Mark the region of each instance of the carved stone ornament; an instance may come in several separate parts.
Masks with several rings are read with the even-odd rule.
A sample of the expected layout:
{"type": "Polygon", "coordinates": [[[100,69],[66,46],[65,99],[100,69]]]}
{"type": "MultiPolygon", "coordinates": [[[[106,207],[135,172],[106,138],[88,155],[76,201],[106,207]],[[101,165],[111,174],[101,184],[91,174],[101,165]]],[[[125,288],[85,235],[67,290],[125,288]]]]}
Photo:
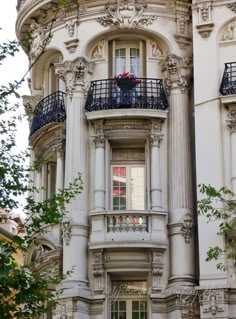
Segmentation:
{"type": "Polygon", "coordinates": [[[231,21],[223,28],[220,38],[221,41],[227,41],[234,40],[236,36],[235,34],[236,32],[235,33],[236,20],[232,20],[234,21],[231,21]]]}
{"type": "Polygon", "coordinates": [[[74,317],[67,315],[67,313],[66,304],[62,304],[61,307],[61,314],[59,318],[60,319],[71,319],[74,317]]]}
{"type": "Polygon", "coordinates": [[[236,131],[236,106],[233,106],[229,108],[228,116],[228,120],[227,118],[226,122],[230,129],[232,133],[235,133],[236,131]]]}
{"type": "Polygon", "coordinates": [[[163,51],[160,46],[158,42],[159,41],[157,41],[153,39],[151,39],[150,42],[151,47],[152,51],[152,57],[157,58],[159,58],[163,56],[163,51]]]}
{"type": "Polygon", "coordinates": [[[214,25],[214,24],[211,20],[212,2],[213,1],[211,1],[201,4],[199,4],[197,8],[198,14],[198,23],[196,26],[200,35],[204,38],[205,38],[209,37],[213,29],[214,25]]]}
{"type": "Polygon", "coordinates": [[[79,40],[77,39],[72,39],[68,41],[65,41],[64,43],[66,48],[69,52],[70,53],[74,53],[76,49],[78,46],[79,40]]]}
{"type": "Polygon", "coordinates": [[[226,289],[209,289],[203,291],[199,293],[200,298],[200,302],[202,306],[202,312],[205,313],[209,313],[213,316],[217,316],[217,313],[225,311],[224,306],[226,302],[227,305],[228,301],[228,293],[226,289]]]}
{"type": "Polygon", "coordinates": [[[226,7],[227,7],[233,11],[235,14],[236,12],[236,1],[234,2],[226,5],[226,7]]]}
{"type": "Polygon", "coordinates": [[[67,61],[63,63],[56,63],[55,66],[55,70],[56,74],[58,74],[60,79],[62,79],[65,83],[66,92],[71,99],[72,99],[74,90],[78,87],[82,87],[82,90],[86,91],[86,80],[88,83],[88,75],[92,73],[94,68],[94,63],[88,62],[82,57],[79,57],[73,61],[67,61]]]}
{"type": "Polygon", "coordinates": [[[162,73],[163,71],[165,77],[165,81],[166,91],[168,95],[170,94],[171,90],[175,89],[179,89],[183,92],[190,88],[190,81],[192,74],[192,59],[189,57],[180,58],[174,54],[171,54],[167,56],[167,58],[161,63],[162,73]]]}
{"type": "Polygon", "coordinates": [[[30,55],[31,63],[32,63],[36,60],[46,47],[49,43],[51,39],[51,36],[49,32],[48,28],[43,27],[37,23],[36,22],[34,19],[30,26],[31,32],[31,38],[29,42],[30,46],[30,55]]]}
{"type": "Polygon", "coordinates": [[[151,25],[157,17],[156,15],[145,15],[144,12],[147,8],[147,4],[141,3],[135,0],[117,0],[117,4],[106,5],[105,10],[107,13],[107,15],[96,19],[101,25],[105,27],[116,28],[128,28],[130,29],[145,26],[151,25]]]}
{"type": "Polygon", "coordinates": [[[99,59],[104,57],[104,52],[105,40],[100,40],[95,46],[92,51],[91,54],[91,59],[99,59]]]}
{"type": "Polygon", "coordinates": [[[186,214],[184,217],[182,227],[181,229],[183,237],[185,238],[185,243],[190,243],[190,240],[193,234],[193,220],[191,215],[190,214],[186,214]]]}
{"type": "Polygon", "coordinates": [[[159,122],[154,122],[154,120],[151,124],[151,127],[149,137],[150,143],[152,146],[156,146],[159,147],[164,135],[162,132],[161,127],[161,123],[159,122]]]}
{"type": "Polygon", "coordinates": [[[152,289],[154,289],[153,293],[154,292],[155,294],[155,290],[158,289],[160,290],[162,285],[161,279],[164,271],[164,250],[161,250],[157,252],[153,252],[152,271],[152,289]]]}
{"type": "Polygon", "coordinates": [[[96,148],[100,147],[104,148],[105,146],[105,137],[103,127],[102,121],[99,121],[94,123],[94,141],[96,148]]]}
{"type": "Polygon", "coordinates": [[[68,245],[69,245],[71,237],[71,223],[69,218],[68,217],[64,217],[61,224],[62,233],[62,237],[64,240],[67,246],[68,245]]]}
{"type": "Polygon", "coordinates": [[[73,37],[75,32],[75,29],[78,23],[77,19],[72,19],[74,20],[70,20],[66,22],[66,28],[70,37],[73,37]]]}
{"type": "Polygon", "coordinates": [[[29,121],[32,119],[33,115],[33,110],[34,110],[36,105],[42,100],[42,96],[40,95],[31,96],[24,95],[23,98],[23,103],[25,110],[25,112],[27,116],[29,121]]]}

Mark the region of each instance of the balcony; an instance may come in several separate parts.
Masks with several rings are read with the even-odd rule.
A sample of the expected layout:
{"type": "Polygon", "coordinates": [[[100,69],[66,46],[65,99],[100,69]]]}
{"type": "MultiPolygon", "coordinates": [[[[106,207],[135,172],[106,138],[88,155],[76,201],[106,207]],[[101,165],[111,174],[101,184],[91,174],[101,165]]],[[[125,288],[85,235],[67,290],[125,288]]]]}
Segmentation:
{"type": "Polygon", "coordinates": [[[66,115],[64,97],[65,93],[58,91],[41,100],[36,106],[33,113],[33,117],[29,137],[30,137],[36,132],[40,129],[47,125],[47,124],[64,122],[66,118],[66,115]]]}
{"type": "Polygon", "coordinates": [[[229,95],[236,94],[236,62],[232,62],[230,63],[225,63],[225,68],[221,84],[220,89],[221,90],[219,90],[222,95],[229,95]]]}
{"type": "Polygon", "coordinates": [[[86,102],[85,109],[88,112],[117,109],[122,109],[127,108],[161,110],[166,110],[168,107],[168,103],[164,89],[161,79],[141,78],[137,78],[137,83],[131,87],[128,83],[121,86],[112,79],[108,79],[93,81],[91,83],[86,102]]]}
{"type": "Polygon", "coordinates": [[[89,243],[90,249],[98,248],[125,247],[135,246],[140,247],[154,247],[157,245],[161,247],[166,245],[167,241],[166,223],[167,213],[162,211],[158,212],[140,211],[93,211],[89,213],[90,225],[90,236],[89,243]]]}

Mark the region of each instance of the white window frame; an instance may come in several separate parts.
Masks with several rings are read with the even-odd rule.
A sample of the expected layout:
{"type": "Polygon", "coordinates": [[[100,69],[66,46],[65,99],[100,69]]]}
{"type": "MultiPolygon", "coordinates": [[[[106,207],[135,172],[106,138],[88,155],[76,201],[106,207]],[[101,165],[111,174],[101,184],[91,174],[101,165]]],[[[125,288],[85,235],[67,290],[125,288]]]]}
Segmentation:
{"type": "Polygon", "coordinates": [[[120,40],[113,40],[112,43],[112,48],[113,64],[112,62],[113,67],[112,69],[113,75],[118,75],[119,73],[126,72],[131,72],[130,67],[130,49],[134,48],[139,50],[139,66],[138,71],[134,72],[137,77],[145,77],[144,71],[145,57],[145,46],[143,41],[139,39],[135,40],[122,39],[120,40]],[[120,70],[116,70],[116,50],[118,49],[125,49],[126,51],[126,69],[121,71],[120,70]]]}
{"type": "Polygon", "coordinates": [[[112,210],[114,210],[113,201],[113,168],[124,167],[126,168],[126,207],[125,211],[130,210],[145,210],[146,204],[145,197],[146,181],[145,174],[146,176],[145,169],[145,163],[137,164],[128,163],[124,164],[122,164],[122,162],[118,164],[111,164],[111,202],[112,210]],[[134,168],[143,168],[143,173],[144,177],[143,184],[144,182],[143,193],[143,208],[136,208],[136,209],[132,207],[132,186],[131,169],[134,168]]]}

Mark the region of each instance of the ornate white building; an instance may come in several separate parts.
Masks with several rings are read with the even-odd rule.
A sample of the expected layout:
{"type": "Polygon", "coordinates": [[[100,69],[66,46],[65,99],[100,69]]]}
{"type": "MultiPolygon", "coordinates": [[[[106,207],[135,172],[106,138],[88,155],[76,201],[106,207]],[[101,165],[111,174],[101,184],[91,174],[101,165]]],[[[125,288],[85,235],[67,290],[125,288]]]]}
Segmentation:
{"type": "Polygon", "coordinates": [[[27,260],[40,258],[40,268],[54,266],[56,271],[74,271],[60,284],[64,289],[57,308],[44,318],[63,319],[133,319],[236,318],[236,289],[235,267],[230,267],[224,272],[216,269],[216,265],[205,261],[207,248],[217,244],[224,248],[224,239],[217,235],[217,225],[196,216],[197,183],[209,183],[217,187],[227,185],[236,193],[236,50],[236,2],[231,0],[95,0],[77,0],[62,6],[55,0],[18,0],[16,30],[18,38],[25,45],[30,62],[34,63],[30,78],[31,96],[25,96],[24,102],[30,121],[29,143],[33,148],[32,159],[43,157],[48,161],[33,176],[36,187],[44,186],[44,191],[34,194],[37,200],[48,198],[55,190],[68,184],[80,171],[84,184],[83,194],[66,207],[67,214],[61,225],[50,227],[47,236],[40,238],[40,246],[29,252],[27,260]],[[127,79],[113,78],[125,72],[135,73],[135,78],[127,79]]]}

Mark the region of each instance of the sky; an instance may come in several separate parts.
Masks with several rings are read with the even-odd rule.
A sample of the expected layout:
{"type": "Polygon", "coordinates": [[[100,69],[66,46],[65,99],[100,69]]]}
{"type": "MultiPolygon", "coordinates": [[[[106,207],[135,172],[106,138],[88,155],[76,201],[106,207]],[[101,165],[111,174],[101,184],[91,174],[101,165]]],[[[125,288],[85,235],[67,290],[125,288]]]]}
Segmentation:
{"type": "MultiPolygon", "coordinates": [[[[5,85],[9,82],[13,82],[21,79],[27,70],[28,66],[28,60],[26,54],[21,49],[20,52],[15,55],[17,56],[7,58],[4,63],[0,67],[0,84],[5,85]]],[[[0,11],[0,28],[3,30],[0,30],[0,43],[10,40],[16,39],[15,30],[15,23],[17,15],[16,6],[18,0],[6,0],[0,11]]],[[[26,148],[28,144],[28,133],[29,135],[28,124],[26,120],[18,126],[17,142],[17,146],[22,150],[26,148]]],[[[24,95],[30,95],[30,92],[28,88],[27,81],[25,81],[22,87],[18,92],[21,96],[24,95]]],[[[22,104],[22,98],[19,100],[12,97],[10,102],[18,102],[21,104],[20,111],[24,113],[24,108],[22,104]]]]}

